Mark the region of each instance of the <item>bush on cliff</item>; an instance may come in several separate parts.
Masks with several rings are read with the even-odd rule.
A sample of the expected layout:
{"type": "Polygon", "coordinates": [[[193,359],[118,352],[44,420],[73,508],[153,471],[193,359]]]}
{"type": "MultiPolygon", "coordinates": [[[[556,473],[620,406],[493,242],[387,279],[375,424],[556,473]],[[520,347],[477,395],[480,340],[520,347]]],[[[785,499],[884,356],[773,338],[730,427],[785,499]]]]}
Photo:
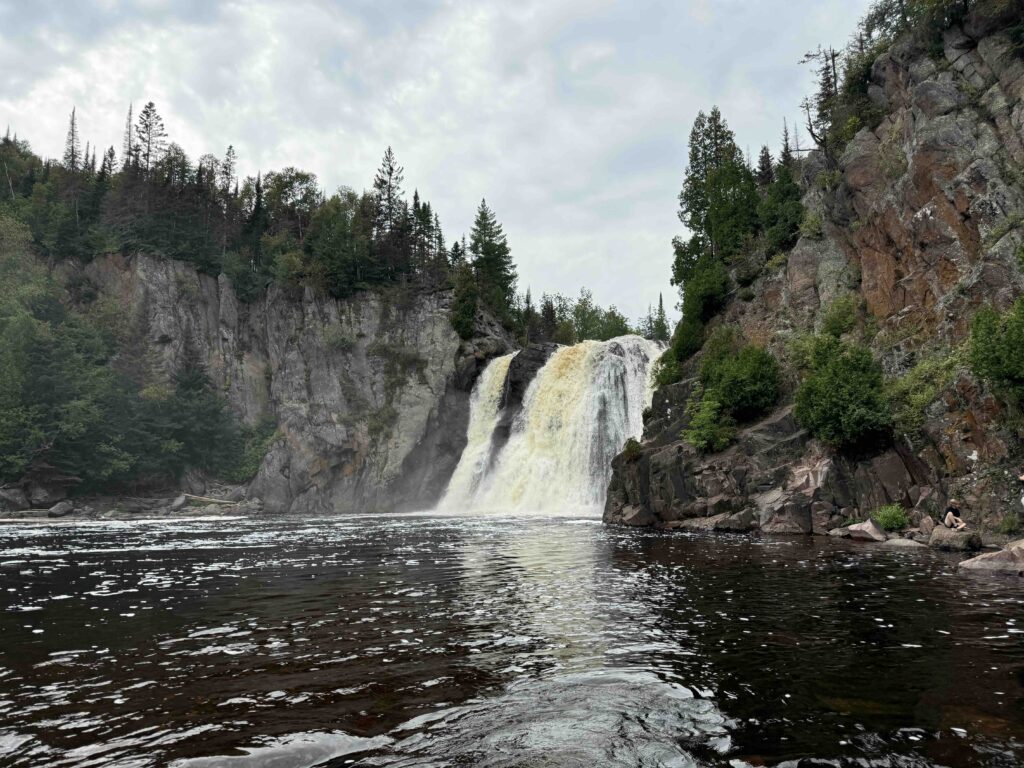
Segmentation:
{"type": "Polygon", "coordinates": [[[1024,402],[1024,297],[1017,300],[1008,312],[1002,315],[990,306],[983,307],[975,316],[972,325],[970,347],[970,361],[972,370],[979,376],[988,381],[1007,399],[1018,405],[1024,402]]]}
{"type": "Polygon", "coordinates": [[[698,389],[690,398],[686,407],[686,414],[688,418],[688,425],[682,432],[682,438],[701,452],[715,452],[723,450],[728,446],[735,434],[735,423],[725,412],[714,392],[702,392],[698,389]]]}
{"type": "Polygon", "coordinates": [[[884,439],[891,429],[891,418],[889,404],[884,393],[882,371],[868,348],[857,344],[845,343],[833,337],[821,336],[815,339],[809,357],[809,372],[797,391],[795,414],[798,420],[810,433],[837,448],[865,448],[884,439]]]}
{"type": "Polygon", "coordinates": [[[779,384],[779,365],[765,349],[752,345],[741,345],[736,338],[734,330],[728,327],[718,329],[707,342],[700,370],[700,378],[706,392],[713,392],[724,413],[738,422],[745,422],[761,416],[771,408],[778,398],[779,384]]]}

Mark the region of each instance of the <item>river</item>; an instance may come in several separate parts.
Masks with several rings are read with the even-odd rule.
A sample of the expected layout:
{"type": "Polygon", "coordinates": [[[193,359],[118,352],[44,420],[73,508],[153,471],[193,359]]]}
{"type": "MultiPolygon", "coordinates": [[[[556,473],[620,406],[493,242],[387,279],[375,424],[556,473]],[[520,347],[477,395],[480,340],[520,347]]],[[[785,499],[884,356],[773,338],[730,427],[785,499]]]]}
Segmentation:
{"type": "Polygon", "coordinates": [[[930,551],[897,552],[819,537],[764,539],[608,529],[593,519],[518,516],[398,515],[364,517],[11,524],[0,527],[0,567],[4,584],[0,629],[0,765],[7,766],[470,766],[771,766],[808,757],[802,765],[913,766],[1018,766],[1024,763],[1024,589],[1017,582],[971,578],[954,573],[955,559],[930,551]]]}

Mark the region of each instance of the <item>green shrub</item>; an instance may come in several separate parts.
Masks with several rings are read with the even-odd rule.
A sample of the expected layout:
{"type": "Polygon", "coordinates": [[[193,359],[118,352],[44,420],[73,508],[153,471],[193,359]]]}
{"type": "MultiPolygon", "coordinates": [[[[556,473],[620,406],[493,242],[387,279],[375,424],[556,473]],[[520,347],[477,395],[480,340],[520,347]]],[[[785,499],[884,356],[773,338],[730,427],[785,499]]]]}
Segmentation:
{"type": "Polygon", "coordinates": [[[914,434],[920,429],[924,421],[925,409],[938,398],[941,393],[953,380],[957,372],[966,362],[966,346],[960,346],[944,355],[936,355],[922,359],[911,369],[901,376],[886,382],[887,396],[892,406],[894,426],[898,432],[905,434],[914,434]]]}
{"type": "Polygon", "coordinates": [[[738,293],[738,298],[743,301],[748,302],[752,301],[756,295],[753,289],[749,287],[743,287],[738,293]]]}
{"type": "Polygon", "coordinates": [[[702,393],[698,390],[690,398],[686,407],[686,414],[689,420],[688,427],[682,431],[682,438],[701,452],[715,452],[723,450],[728,446],[735,434],[735,428],[732,419],[725,414],[719,402],[712,393],[702,393]]]}
{"type": "Polygon", "coordinates": [[[642,450],[638,441],[633,438],[627,440],[622,452],[626,462],[633,463],[639,460],[642,454],[642,450]]]}
{"type": "Polygon", "coordinates": [[[1003,517],[997,527],[998,533],[1010,536],[1018,534],[1021,530],[1021,520],[1018,511],[1011,511],[1003,517]]]}
{"type": "Polygon", "coordinates": [[[848,294],[834,300],[827,309],[822,322],[821,332],[826,335],[838,338],[856,327],[860,302],[854,295],[848,294]]]}
{"type": "Polygon", "coordinates": [[[799,226],[800,235],[812,239],[820,239],[823,235],[823,221],[821,215],[815,212],[807,212],[804,216],[799,226]]]}
{"type": "Polygon", "coordinates": [[[785,252],[780,252],[773,256],[766,264],[767,269],[770,271],[776,271],[785,268],[788,262],[788,254],[785,252]]]}
{"type": "Polygon", "coordinates": [[[260,423],[254,427],[242,429],[242,443],[241,450],[234,464],[225,473],[224,478],[230,482],[241,484],[250,481],[256,474],[271,445],[279,436],[274,422],[269,420],[260,423]]]}
{"type": "Polygon", "coordinates": [[[324,332],[324,341],[328,348],[335,351],[350,352],[355,348],[355,341],[345,331],[340,325],[331,325],[326,328],[324,332]]]}
{"type": "Polygon", "coordinates": [[[671,352],[671,350],[667,350],[654,364],[653,376],[657,387],[664,387],[677,382],[681,380],[681,368],[679,363],[671,352]]]}
{"type": "Polygon", "coordinates": [[[737,421],[748,421],[761,415],[773,405],[778,397],[779,381],[779,366],[773,357],[763,348],[750,345],[740,346],[731,328],[724,327],[716,330],[705,346],[705,355],[700,367],[700,378],[706,393],[711,394],[720,405],[722,413],[737,421]]]}
{"type": "Polygon", "coordinates": [[[909,524],[909,518],[905,510],[899,504],[889,504],[875,511],[871,516],[874,521],[886,531],[897,531],[906,528],[909,524]]]}
{"type": "Polygon", "coordinates": [[[983,307],[975,316],[972,325],[970,347],[970,362],[972,370],[980,377],[992,383],[1006,397],[1019,404],[1024,398],[1024,297],[1018,299],[1010,310],[1002,316],[990,306],[983,307]]]}
{"type": "Polygon", "coordinates": [[[838,448],[851,448],[863,446],[886,435],[892,427],[888,401],[885,396],[881,369],[866,347],[844,343],[831,337],[817,337],[811,353],[810,371],[796,393],[795,413],[798,420],[813,435],[838,448]]]}

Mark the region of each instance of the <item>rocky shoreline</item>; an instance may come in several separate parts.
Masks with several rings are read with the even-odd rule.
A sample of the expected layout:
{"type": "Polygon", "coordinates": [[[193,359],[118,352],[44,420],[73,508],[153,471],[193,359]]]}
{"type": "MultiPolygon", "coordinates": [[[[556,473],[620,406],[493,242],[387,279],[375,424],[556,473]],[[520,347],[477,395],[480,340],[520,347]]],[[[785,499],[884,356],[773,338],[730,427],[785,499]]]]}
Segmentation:
{"type": "Polygon", "coordinates": [[[211,489],[208,495],[181,493],[171,496],[165,495],[121,497],[89,497],[78,499],[64,499],[49,507],[37,508],[29,506],[0,512],[0,523],[39,521],[131,520],[225,516],[253,516],[265,513],[261,498],[247,496],[243,486],[222,486],[211,489]]]}

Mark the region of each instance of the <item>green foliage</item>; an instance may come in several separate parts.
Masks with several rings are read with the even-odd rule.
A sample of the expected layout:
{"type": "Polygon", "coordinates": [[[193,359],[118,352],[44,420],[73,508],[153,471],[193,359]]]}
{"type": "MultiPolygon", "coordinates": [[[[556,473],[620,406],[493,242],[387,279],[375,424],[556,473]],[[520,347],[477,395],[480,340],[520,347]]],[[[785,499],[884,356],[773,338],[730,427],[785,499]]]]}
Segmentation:
{"type": "Polygon", "coordinates": [[[717,452],[725,449],[735,436],[735,427],[732,419],[724,411],[722,406],[713,393],[702,393],[698,391],[691,396],[686,407],[686,415],[688,419],[688,426],[682,432],[682,438],[701,452],[717,452]]]}
{"type": "Polygon", "coordinates": [[[842,342],[832,337],[822,336],[816,339],[810,353],[809,372],[797,391],[795,413],[798,420],[813,435],[838,448],[864,447],[886,435],[891,428],[891,417],[884,391],[881,369],[866,347],[842,342]]]}
{"type": "Polygon", "coordinates": [[[909,518],[905,510],[898,504],[890,504],[880,508],[873,513],[870,517],[881,527],[887,531],[898,531],[906,528],[910,522],[909,518]]]}
{"type": "Polygon", "coordinates": [[[804,214],[799,187],[793,179],[791,170],[786,166],[780,165],[775,175],[775,179],[767,189],[763,198],[757,208],[758,215],[763,229],[768,253],[775,254],[788,250],[795,245],[804,214]]]}
{"type": "Polygon", "coordinates": [[[911,369],[901,376],[886,383],[886,393],[892,408],[894,426],[897,431],[904,434],[913,434],[920,430],[924,420],[925,409],[938,398],[941,393],[954,379],[958,370],[967,363],[967,346],[960,346],[945,354],[934,355],[921,360],[911,369]]]}
{"type": "Polygon", "coordinates": [[[455,289],[451,320],[453,327],[462,339],[468,339],[473,336],[475,329],[475,320],[478,304],[478,291],[476,279],[470,266],[465,262],[456,267],[454,282],[455,289]]]}
{"type": "Polygon", "coordinates": [[[473,267],[478,281],[480,300],[502,319],[510,320],[514,301],[516,277],[516,269],[511,257],[507,239],[493,212],[487,204],[486,200],[482,200],[478,209],[471,233],[469,251],[473,258],[473,267]]]}
{"type": "Polygon", "coordinates": [[[642,450],[638,441],[633,438],[629,438],[626,443],[622,451],[625,461],[630,463],[634,463],[639,460],[642,455],[642,450]]]}
{"type": "Polygon", "coordinates": [[[706,396],[712,394],[721,407],[721,413],[736,421],[745,422],[762,415],[777,401],[779,387],[779,366],[775,359],[763,348],[741,343],[734,328],[725,325],[717,329],[706,341],[699,371],[699,377],[706,396]]]}
{"type": "Polygon", "coordinates": [[[815,212],[806,212],[799,226],[800,235],[812,239],[820,239],[823,235],[823,221],[821,215],[815,212]]]}
{"type": "Polygon", "coordinates": [[[0,482],[16,482],[25,477],[54,481],[84,492],[172,480],[190,467],[225,476],[237,465],[243,442],[236,420],[212,386],[194,350],[189,349],[180,369],[168,383],[153,382],[144,359],[133,364],[124,319],[110,311],[103,300],[92,303],[86,315],[62,303],[63,290],[30,253],[30,228],[0,214],[0,482]]]}
{"type": "Polygon", "coordinates": [[[860,302],[857,297],[851,294],[846,294],[835,299],[828,307],[823,318],[821,328],[822,334],[836,338],[839,338],[855,328],[857,324],[860,306],[860,302]]]}
{"type": "Polygon", "coordinates": [[[356,344],[355,340],[349,335],[341,325],[330,325],[325,329],[324,336],[324,340],[327,347],[333,351],[350,352],[355,348],[356,344]]]}
{"type": "Polygon", "coordinates": [[[1018,299],[1005,314],[1001,315],[990,306],[983,307],[975,316],[972,325],[970,345],[970,365],[975,374],[990,382],[1007,398],[1018,404],[1024,400],[1024,297],[1018,299]]]}
{"type": "Polygon", "coordinates": [[[682,373],[680,367],[677,357],[669,350],[667,350],[656,362],[654,366],[653,377],[657,387],[664,387],[680,381],[682,373]]]}
{"type": "Polygon", "coordinates": [[[264,421],[253,427],[244,427],[241,431],[241,450],[233,458],[228,468],[223,474],[224,479],[230,482],[240,484],[247,483],[254,478],[271,446],[280,436],[273,421],[264,421]]]}
{"type": "Polygon", "coordinates": [[[1000,522],[997,527],[997,532],[1004,535],[1012,536],[1020,533],[1022,529],[1021,518],[1018,512],[1014,510],[1007,513],[1000,522]]]}

